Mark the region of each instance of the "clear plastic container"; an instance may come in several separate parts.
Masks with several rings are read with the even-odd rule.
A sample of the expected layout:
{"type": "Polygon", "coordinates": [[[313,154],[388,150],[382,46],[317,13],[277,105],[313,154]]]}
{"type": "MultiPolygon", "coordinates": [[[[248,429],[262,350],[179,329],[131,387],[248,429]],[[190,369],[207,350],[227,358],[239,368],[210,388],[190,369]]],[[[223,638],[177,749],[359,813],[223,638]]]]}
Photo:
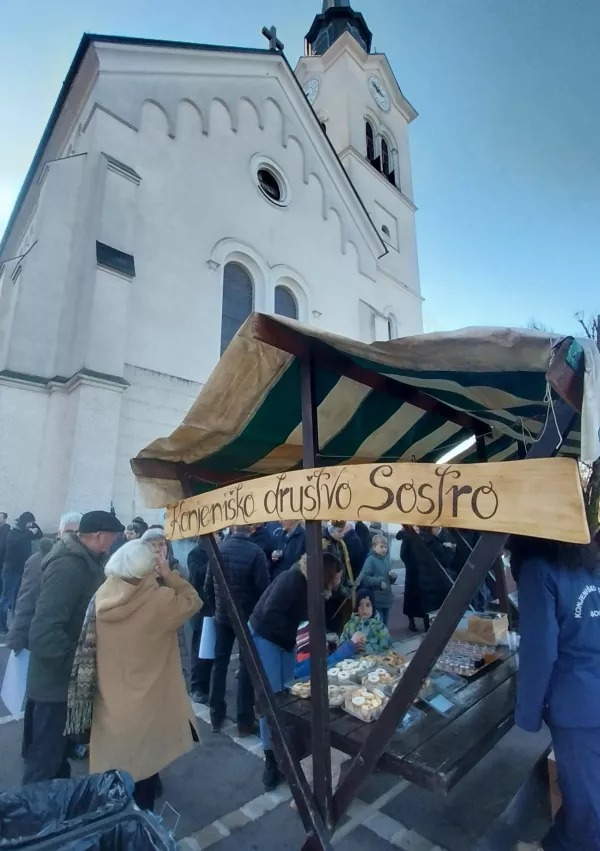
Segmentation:
{"type": "Polygon", "coordinates": [[[381,715],[388,700],[387,696],[379,689],[372,691],[362,688],[348,695],[344,703],[343,707],[345,711],[364,722],[369,723],[378,719],[381,715]]]}

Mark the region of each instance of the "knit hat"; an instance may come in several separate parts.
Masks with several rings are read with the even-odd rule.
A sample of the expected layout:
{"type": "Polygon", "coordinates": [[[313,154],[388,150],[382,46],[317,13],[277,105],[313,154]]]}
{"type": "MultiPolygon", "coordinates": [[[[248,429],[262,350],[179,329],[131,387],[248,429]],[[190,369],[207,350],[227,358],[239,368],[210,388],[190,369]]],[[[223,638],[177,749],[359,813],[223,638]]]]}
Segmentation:
{"type": "Polygon", "coordinates": [[[374,600],[372,593],[368,590],[363,588],[358,591],[356,595],[356,599],[355,604],[354,611],[358,613],[358,609],[360,602],[364,599],[369,599],[372,605],[373,615],[377,614],[376,613],[376,608],[374,600]]]}
{"type": "Polygon", "coordinates": [[[124,531],[124,526],[110,512],[98,510],[86,513],[82,516],[78,533],[82,535],[103,532],[120,533],[124,531]]]}

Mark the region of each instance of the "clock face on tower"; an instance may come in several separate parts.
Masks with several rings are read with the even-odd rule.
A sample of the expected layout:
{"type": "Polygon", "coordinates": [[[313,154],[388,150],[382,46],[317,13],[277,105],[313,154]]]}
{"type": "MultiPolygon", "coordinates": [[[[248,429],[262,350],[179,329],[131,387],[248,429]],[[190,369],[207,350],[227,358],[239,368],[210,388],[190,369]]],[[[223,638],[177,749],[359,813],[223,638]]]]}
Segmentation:
{"type": "Polygon", "coordinates": [[[305,84],[303,88],[305,94],[310,104],[313,105],[316,100],[319,93],[320,85],[320,81],[316,78],[310,78],[305,84]]]}
{"type": "Polygon", "coordinates": [[[373,98],[378,106],[387,113],[390,109],[390,97],[381,80],[376,76],[371,76],[369,79],[369,89],[373,98]]]}

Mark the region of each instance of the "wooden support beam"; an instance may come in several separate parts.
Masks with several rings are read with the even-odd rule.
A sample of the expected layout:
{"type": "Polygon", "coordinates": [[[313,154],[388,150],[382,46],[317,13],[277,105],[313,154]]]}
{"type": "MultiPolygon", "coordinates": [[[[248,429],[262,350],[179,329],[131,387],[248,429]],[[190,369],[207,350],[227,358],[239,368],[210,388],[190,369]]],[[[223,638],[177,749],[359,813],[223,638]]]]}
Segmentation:
{"type": "MultiPolygon", "coordinates": [[[[311,734],[314,792],[316,805],[327,828],[332,828],[332,789],[327,662],[322,535],[321,521],[306,521],[307,574],[311,683],[311,734]]],[[[302,433],[303,437],[303,463],[305,468],[312,469],[318,465],[319,447],[314,362],[311,356],[302,360],[301,371],[302,433]]]]}
{"type": "Polygon", "coordinates": [[[274,746],[287,779],[308,837],[306,848],[312,851],[332,851],[329,835],[321,817],[301,766],[294,753],[288,739],[284,721],[255,645],[248,628],[247,621],[242,615],[233,597],[227,580],[226,571],[217,543],[213,535],[203,536],[212,572],[218,582],[220,591],[226,603],[229,617],[250,675],[262,709],[266,713],[270,723],[274,746]]]}
{"type": "MultiPolygon", "coordinates": [[[[401,681],[353,762],[347,775],[334,796],[334,819],[338,821],[356,795],[363,781],[374,769],[403,717],[457,626],[469,602],[492,565],[499,556],[509,536],[498,533],[485,533],[480,538],[459,576],[401,681]]],[[[577,413],[564,402],[556,406],[556,425],[553,417],[548,419],[542,437],[531,448],[528,458],[554,457],[573,426],[577,413]]]]}

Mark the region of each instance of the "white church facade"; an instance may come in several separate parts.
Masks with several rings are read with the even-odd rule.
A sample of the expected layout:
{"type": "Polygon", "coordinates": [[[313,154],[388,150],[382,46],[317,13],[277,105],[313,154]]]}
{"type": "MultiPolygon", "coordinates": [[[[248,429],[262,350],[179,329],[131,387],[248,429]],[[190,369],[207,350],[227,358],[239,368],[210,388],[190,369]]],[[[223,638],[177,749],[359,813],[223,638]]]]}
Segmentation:
{"type": "Polygon", "coordinates": [[[32,509],[43,529],[54,529],[62,511],[110,507],[126,522],[139,513],[149,518],[128,463],[141,448],[179,424],[237,328],[252,310],[295,317],[300,321],[368,342],[421,332],[422,324],[408,130],[417,113],[403,95],[385,56],[371,53],[371,34],[363,17],[344,0],[326,0],[307,37],[306,53],[293,71],[274,42],[264,49],[243,49],[104,36],[83,36],[0,246],[0,508],[12,516],[32,509]]]}

